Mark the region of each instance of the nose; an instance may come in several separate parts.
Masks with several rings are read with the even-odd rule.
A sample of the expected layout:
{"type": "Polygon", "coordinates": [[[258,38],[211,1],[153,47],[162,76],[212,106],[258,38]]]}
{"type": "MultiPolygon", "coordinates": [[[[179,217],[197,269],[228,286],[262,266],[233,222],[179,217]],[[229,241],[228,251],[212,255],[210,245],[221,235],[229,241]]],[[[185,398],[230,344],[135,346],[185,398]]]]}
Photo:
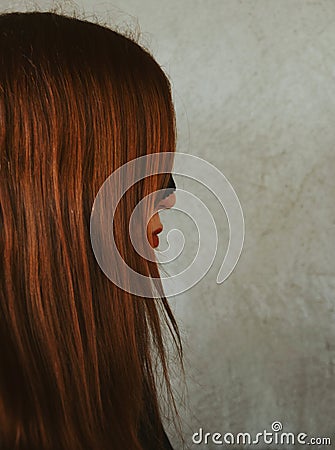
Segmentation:
{"type": "Polygon", "coordinates": [[[158,209],[168,209],[174,206],[176,202],[176,196],[174,192],[172,193],[161,200],[158,205],[158,209]]]}

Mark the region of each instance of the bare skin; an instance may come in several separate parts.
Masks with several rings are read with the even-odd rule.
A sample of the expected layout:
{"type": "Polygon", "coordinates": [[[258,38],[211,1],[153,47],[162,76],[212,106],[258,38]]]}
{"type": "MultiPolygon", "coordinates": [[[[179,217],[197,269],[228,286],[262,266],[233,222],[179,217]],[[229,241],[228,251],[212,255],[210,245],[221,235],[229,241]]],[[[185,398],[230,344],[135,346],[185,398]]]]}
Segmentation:
{"type": "MultiPolygon", "coordinates": [[[[159,244],[158,234],[163,230],[163,226],[160,219],[158,210],[151,218],[148,223],[147,231],[147,235],[150,245],[155,249],[159,244]]],[[[171,193],[170,195],[161,200],[157,206],[157,210],[168,209],[175,205],[176,197],[175,193],[171,193]]]]}

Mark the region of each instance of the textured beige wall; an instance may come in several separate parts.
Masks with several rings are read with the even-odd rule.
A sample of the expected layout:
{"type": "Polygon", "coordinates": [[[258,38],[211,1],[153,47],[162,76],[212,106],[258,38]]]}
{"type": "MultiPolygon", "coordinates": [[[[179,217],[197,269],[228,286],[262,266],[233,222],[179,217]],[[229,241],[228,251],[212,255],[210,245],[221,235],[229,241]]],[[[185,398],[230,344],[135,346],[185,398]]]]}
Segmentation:
{"type": "MultiPolygon", "coordinates": [[[[141,41],[149,47],[172,79],[179,131],[179,150],[203,157],[220,169],[234,186],[244,210],[246,234],[242,255],[233,273],[221,286],[214,282],[227,246],[227,222],[214,197],[177,176],[178,186],[193,188],[215,217],[221,241],[215,261],[207,276],[193,288],[171,300],[184,335],[189,398],[187,411],[182,409],[185,439],[190,448],[221,448],[217,445],[191,445],[191,435],[201,427],[207,432],[260,432],[271,429],[272,421],[281,421],[286,432],[304,432],[310,436],[332,436],[335,449],[334,425],[335,405],[335,264],[334,259],[335,229],[335,127],[335,2],[331,0],[185,0],[181,1],[123,0],[95,2],[87,0],[76,3],[90,14],[93,10],[112,24],[134,28],[137,22],[143,34],[141,41]]],[[[165,225],[181,229],[192,244],[196,243],[196,233],[182,214],[170,211],[161,215],[165,225]]],[[[184,251],[185,262],[192,253],[192,245],[188,245],[184,251]]],[[[176,262],[167,268],[172,272],[179,266],[176,262]]],[[[178,441],[171,436],[176,448],[180,448],[178,441]]],[[[43,9],[48,2],[38,2],[43,9]]],[[[276,448],[294,448],[287,445],[276,448]]]]}

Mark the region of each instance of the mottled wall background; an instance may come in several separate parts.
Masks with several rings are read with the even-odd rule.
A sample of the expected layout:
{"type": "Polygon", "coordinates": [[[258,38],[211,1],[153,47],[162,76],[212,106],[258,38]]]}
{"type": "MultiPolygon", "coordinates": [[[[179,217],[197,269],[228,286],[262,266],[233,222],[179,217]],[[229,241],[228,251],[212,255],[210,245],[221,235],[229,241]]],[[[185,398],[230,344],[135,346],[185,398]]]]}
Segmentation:
{"type": "MultiPolygon", "coordinates": [[[[216,277],[226,250],[228,235],[227,221],[214,196],[195,184],[176,176],[178,187],[189,188],[205,202],[215,218],[220,238],[217,255],[209,274],[193,288],[171,300],[184,337],[189,401],[181,410],[185,440],[189,448],[223,448],[214,444],[192,444],[192,434],[202,428],[207,432],[234,433],[271,431],[272,421],[282,421],[283,431],[331,437],[335,448],[334,422],[335,410],[335,264],[334,259],[335,229],[335,2],[331,0],[187,0],[180,1],[126,0],[103,1],[85,0],[77,3],[76,10],[86,10],[88,18],[94,13],[112,25],[141,30],[141,43],[149,47],[172,81],[177,114],[179,139],[178,150],[204,158],[220,169],[232,184],[240,200],[245,216],[246,237],[241,257],[234,271],[222,285],[216,285],[216,277]]],[[[190,257],[197,242],[196,230],[182,214],[166,210],[161,216],[166,228],[175,227],[183,230],[187,243],[183,257],[190,257]]],[[[8,7],[24,10],[23,3],[1,1],[2,10],[8,7]]],[[[76,4],[64,1],[64,12],[71,11],[76,4]]],[[[52,3],[40,1],[36,5],[41,9],[48,9],[52,3]]],[[[171,439],[177,450],[182,446],[171,431],[171,439]]],[[[179,268],[178,261],[167,268],[172,272],[179,268]]],[[[279,445],[271,448],[295,448],[299,446],[279,445]]],[[[251,448],[269,448],[260,444],[251,448]]],[[[178,377],[173,383],[179,389],[178,377]]],[[[320,445],[313,448],[330,448],[320,445]]]]}

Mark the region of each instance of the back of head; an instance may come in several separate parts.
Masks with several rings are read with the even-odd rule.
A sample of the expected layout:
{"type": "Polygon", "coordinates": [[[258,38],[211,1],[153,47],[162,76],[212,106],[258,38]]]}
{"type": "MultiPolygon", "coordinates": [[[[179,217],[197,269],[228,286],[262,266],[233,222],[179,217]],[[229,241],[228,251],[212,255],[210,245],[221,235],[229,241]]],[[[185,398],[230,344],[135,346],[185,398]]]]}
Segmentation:
{"type": "MultiPolygon", "coordinates": [[[[177,326],[162,290],[160,299],[137,298],[114,285],[102,272],[94,257],[90,243],[89,222],[93,201],[104,180],[116,169],[128,161],[151,152],[170,152],[175,150],[175,123],[169,83],[162,70],[149,53],[131,39],[100,25],[51,13],[13,13],[0,15],[0,247],[1,261],[0,284],[0,446],[1,450],[159,449],[163,438],[153,359],[153,352],[159,356],[170,400],[174,404],[169,381],[162,327],[162,313],[181,355],[180,339],[177,326]]],[[[128,220],[134,207],[142,197],[167,185],[169,173],[151,177],[135,184],[123,198],[114,221],[116,240],[123,258],[136,270],[148,276],[159,277],[157,264],[138,255],[127,238],[128,220]]],[[[137,230],[145,240],[145,217],[137,230]]],[[[167,160],[167,172],[171,165],[167,160]]]]}

